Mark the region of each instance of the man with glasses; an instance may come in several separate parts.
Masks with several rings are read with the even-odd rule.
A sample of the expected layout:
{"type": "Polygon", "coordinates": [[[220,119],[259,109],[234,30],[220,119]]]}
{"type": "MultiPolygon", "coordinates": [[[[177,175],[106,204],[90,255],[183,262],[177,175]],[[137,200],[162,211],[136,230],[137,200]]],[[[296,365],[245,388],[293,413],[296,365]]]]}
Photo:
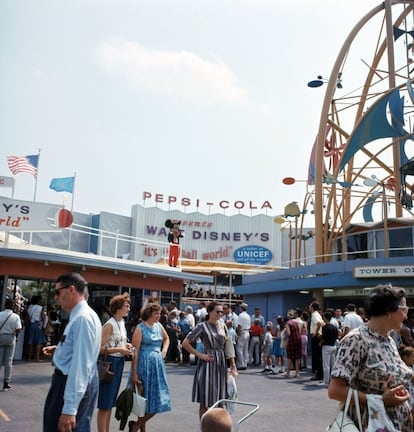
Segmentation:
{"type": "Polygon", "coordinates": [[[98,316],[90,307],[87,302],[88,293],[86,281],[77,273],[68,273],[57,277],[54,293],[57,301],[63,310],[69,313],[69,321],[57,346],[44,347],[43,351],[46,356],[53,356],[53,362],[55,369],[50,389],[45,403],[43,425],[43,432],[69,431],[86,432],[91,431],[91,422],[96,402],[99,384],[97,370],[97,359],[99,354],[101,341],[101,323],[98,316]]]}

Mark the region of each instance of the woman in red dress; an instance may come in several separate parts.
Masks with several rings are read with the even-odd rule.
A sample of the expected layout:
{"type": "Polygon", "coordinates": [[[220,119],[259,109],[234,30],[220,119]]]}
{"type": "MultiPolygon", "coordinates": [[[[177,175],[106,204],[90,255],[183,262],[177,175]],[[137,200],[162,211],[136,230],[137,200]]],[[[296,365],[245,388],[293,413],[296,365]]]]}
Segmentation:
{"type": "Polygon", "coordinates": [[[288,336],[287,348],[286,349],[288,362],[287,363],[287,370],[285,374],[286,377],[290,377],[290,371],[294,363],[295,369],[295,373],[294,377],[298,377],[300,368],[300,362],[302,354],[302,343],[299,326],[297,322],[294,318],[294,311],[289,310],[288,315],[288,320],[286,324],[286,332],[288,336]]]}

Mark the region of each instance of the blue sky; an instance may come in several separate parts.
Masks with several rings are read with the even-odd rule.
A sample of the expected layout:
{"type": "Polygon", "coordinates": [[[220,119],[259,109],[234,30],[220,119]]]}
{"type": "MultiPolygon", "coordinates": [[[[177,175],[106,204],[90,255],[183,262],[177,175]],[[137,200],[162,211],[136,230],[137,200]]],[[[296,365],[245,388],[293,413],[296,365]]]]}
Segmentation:
{"type": "MultiPolygon", "coordinates": [[[[128,215],[132,204],[142,204],[143,191],[181,198],[201,199],[200,211],[207,212],[206,202],[214,202],[213,211],[220,211],[216,204],[221,200],[249,202],[259,207],[267,200],[272,206],[271,214],[278,215],[289,201],[301,201],[305,190],[303,182],[289,187],[281,183],[286,175],[305,180],[310,152],[317,130],[324,88],[310,89],[305,84],[319,75],[328,76],[344,39],[362,16],[379,3],[372,0],[299,0],[292,2],[273,0],[70,0],[1,0],[0,5],[0,144],[0,175],[10,176],[5,156],[34,154],[41,148],[36,201],[71,204],[71,196],[49,190],[51,178],[77,175],[74,210],[85,213],[104,211],[128,215]]],[[[16,178],[15,199],[33,200],[34,180],[29,174],[18,174],[16,178]]],[[[147,206],[156,204],[149,200],[147,206]]]]}

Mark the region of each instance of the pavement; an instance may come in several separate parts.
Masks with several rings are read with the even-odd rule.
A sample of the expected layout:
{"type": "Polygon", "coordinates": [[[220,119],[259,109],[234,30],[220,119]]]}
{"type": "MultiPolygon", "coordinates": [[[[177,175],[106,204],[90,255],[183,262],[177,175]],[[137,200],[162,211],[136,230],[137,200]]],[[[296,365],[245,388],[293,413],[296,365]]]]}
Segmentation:
{"type": "MultiPolygon", "coordinates": [[[[243,432],[252,431],[259,432],[312,432],[324,430],[335,415],[338,403],[329,399],[327,393],[327,388],[310,379],[313,375],[309,369],[302,371],[298,378],[286,378],[279,374],[275,375],[261,373],[262,367],[250,367],[246,370],[240,371],[236,379],[238,390],[238,400],[260,405],[258,411],[239,424],[239,420],[251,411],[252,406],[236,405],[232,415],[236,430],[243,432]]],[[[16,361],[13,370],[12,390],[5,392],[0,391],[0,432],[42,432],[42,421],[44,401],[49,388],[53,367],[49,361],[39,362],[16,361]]],[[[198,414],[198,404],[191,402],[192,382],[196,366],[183,366],[167,362],[166,367],[173,411],[157,415],[147,423],[147,432],[161,431],[166,432],[197,432],[199,423],[198,414]]],[[[119,423],[114,417],[115,411],[113,409],[110,432],[119,431],[119,423]]],[[[130,367],[129,361],[125,368],[121,390],[125,385],[130,367]]],[[[91,430],[97,432],[95,413],[91,430]]]]}

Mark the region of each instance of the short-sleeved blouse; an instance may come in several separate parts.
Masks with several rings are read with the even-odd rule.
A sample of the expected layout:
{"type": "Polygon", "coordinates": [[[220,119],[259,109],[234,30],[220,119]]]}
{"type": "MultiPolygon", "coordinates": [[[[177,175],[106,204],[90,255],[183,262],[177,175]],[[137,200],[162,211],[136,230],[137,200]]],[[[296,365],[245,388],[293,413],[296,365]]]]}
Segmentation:
{"type": "MultiPolygon", "coordinates": [[[[360,327],[351,331],[342,339],[338,348],[335,364],[330,377],[339,377],[345,379],[351,387],[367,394],[382,394],[386,390],[401,384],[408,388],[413,372],[401,359],[394,341],[391,336],[385,337],[374,331],[365,324],[360,327]]],[[[386,406],[387,414],[398,430],[402,432],[413,432],[409,405],[406,401],[404,404],[393,407],[386,406]]],[[[364,419],[365,427],[367,422],[366,413],[364,413],[364,419]]]]}

